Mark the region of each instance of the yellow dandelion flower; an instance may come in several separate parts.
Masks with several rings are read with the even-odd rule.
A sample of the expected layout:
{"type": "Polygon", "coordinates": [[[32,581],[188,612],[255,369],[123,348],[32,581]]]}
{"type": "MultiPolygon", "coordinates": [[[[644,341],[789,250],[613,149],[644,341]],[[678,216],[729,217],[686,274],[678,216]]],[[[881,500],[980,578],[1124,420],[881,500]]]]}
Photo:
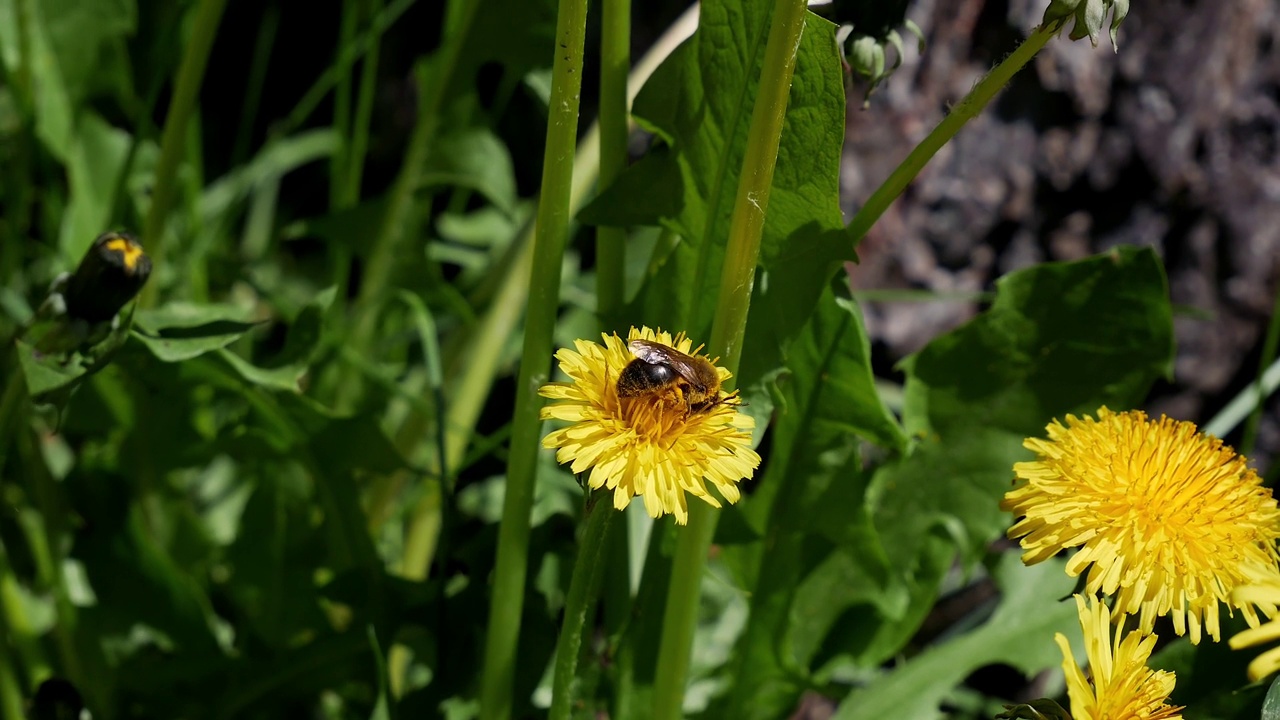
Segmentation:
{"type": "MultiPolygon", "coordinates": [[[[633,340],[659,344],[685,355],[697,355],[688,338],[646,328],[632,328],[625,343],[616,334],[603,336],[604,345],[584,340],[575,340],[575,349],[563,348],[555,354],[569,381],[547,383],[539,393],[558,402],[542,408],[541,418],[566,421],[572,424],[547,434],[542,445],[557,449],[557,461],[571,464],[573,473],[590,472],[586,480],[591,489],[606,487],[613,491],[614,507],[623,509],[638,495],[652,518],[671,513],[681,525],[687,521],[686,492],[719,508],[719,502],[706,488],[709,481],[730,504],[740,499],[737,482],[751,477],[761,458],[750,446],[753,418],[736,410],[738,404],[720,390],[714,399],[691,408],[688,385],[672,369],[670,385],[635,396],[619,397],[617,386],[620,374],[636,357],[627,345],[633,340]]],[[[727,369],[715,368],[721,382],[731,377],[727,369]]]]}
{"type": "MultiPolygon", "coordinates": [[[[1269,577],[1257,577],[1253,583],[1236,589],[1232,597],[1238,602],[1274,607],[1280,604],[1280,577],[1273,576],[1269,577]]],[[[1249,647],[1280,639],[1280,618],[1276,618],[1263,625],[1240,632],[1230,639],[1229,644],[1234,649],[1249,647]]],[[[1280,645],[1262,653],[1248,665],[1248,675],[1250,680],[1255,682],[1280,670],[1280,645]]]]}
{"type": "Polygon", "coordinates": [[[1010,538],[1021,538],[1025,564],[1038,563],[1067,548],[1081,548],[1067,563],[1067,573],[1076,577],[1087,569],[1086,592],[1114,596],[1117,615],[1138,615],[1141,632],[1150,633],[1156,618],[1170,613],[1178,636],[1189,632],[1192,643],[1198,643],[1203,630],[1219,641],[1219,601],[1240,610],[1251,626],[1257,626],[1259,607],[1268,617],[1275,612],[1275,605],[1232,599],[1232,591],[1251,575],[1276,576],[1280,511],[1273,496],[1243,459],[1219,440],[1199,433],[1193,424],[1165,418],[1151,422],[1143,412],[1116,413],[1101,407],[1097,418],[1067,416],[1066,426],[1056,421],[1048,426],[1048,439],[1027,439],[1023,445],[1038,454],[1038,460],[1014,464],[1015,485],[999,506],[1022,518],[1007,532],[1010,538]]]}
{"type": "Polygon", "coordinates": [[[1152,670],[1146,665],[1158,637],[1135,630],[1123,635],[1123,616],[1112,637],[1110,610],[1103,603],[1091,598],[1088,603],[1078,594],[1075,598],[1083,633],[1085,651],[1093,681],[1091,685],[1075,661],[1067,640],[1060,632],[1054,637],[1064,656],[1063,664],[1072,716],[1076,720],[1176,720],[1181,718],[1181,707],[1167,705],[1166,701],[1175,686],[1175,673],[1152,670]]]}

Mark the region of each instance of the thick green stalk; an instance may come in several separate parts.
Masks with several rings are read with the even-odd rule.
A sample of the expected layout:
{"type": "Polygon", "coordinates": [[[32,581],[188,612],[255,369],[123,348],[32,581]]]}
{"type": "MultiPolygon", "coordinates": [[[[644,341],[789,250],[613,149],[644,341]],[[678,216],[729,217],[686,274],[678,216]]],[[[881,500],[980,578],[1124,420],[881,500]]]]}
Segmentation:
{"type": "MultiPolygon", "coordinates": [[[[709,345],[710,355],[721,357],[723,365],[736,375],[738,367],[763,229],[797,53],[807,14],[806,0],[780,0],[774,10],[730,226],[715,315],[709,345]]],[[[718,515],[709,505],[696,501],[690,505],[688,524],[678,538],[665,612],[654,686],[654,716],[657,720],[680,719],[698,608],[701,580],[718,515]]]]}
{"type": "Polygon", "coordinates": [[[855,244],[860,241],[893,201],[899,196],[933,156],[970,120],[979,114],[996,94],[1005,87],[1015,74],[1032,59],[1061,28],[1041,26],[987,75],[981,79],[924,140],[920,142],[864,204],[847,227],[848,234],[855,244]]]}
{"type": "Polygon", "coordinates": [[[612,507],[611,492],[599,491],[588,496],[583,522],[584,527],[578,545],[579,550],[575,563],[566,600],[565,612],[557,646],[549,720],[569,720],[573,704],[584,628],[593,606],[603,568],[602,561],[605,557],[606,538],[611,521],[619,512],[612,507]]]}
{"type": "Polygon", "coordinates": [[[552,335],[558,310],[562,260],[569,233],[571,191],[583,63],[587,0],[559,0],[548,124],[523,348],[517,391],[502,520],[500,527],[480,696],[481,720],[505,720],[511,715],[513,674],[527,574],[530,515],[541,424],[539,414],[542,403],[536,391],[548,378],[552,352],[552,335]]]}
{"type": "MultiPolygon", "coordinates": [[[[627,78],[630,68],[630,26],[631,0],[604,0],[602,10],[602,31],[599,121],[601,135],[599,187],[603,189],[610,186],[627,166],[627,78]]],[[[596,250],[597,266],[597,314],[606,332],[619,321],[620,310],[625,299],[626,228],[604,226],[597,228],[596,250]]]]}
{"type": "MultiPolygon", "coordinates": [[[[155,268],[163,270],[166,252],[164,233],[170,207],[173,200],[175,183],[187,140],[187,128],[202,82],[209,54],[227,0],[200,0],[192,30],[180,67],[161,139],[161,152],[152,185],[151,202],[144,223],[143,242],[155,268]]],[[[154,306],[160,283],[154,280],[142,289],[139,306],[144,308],[154,306]]]]}

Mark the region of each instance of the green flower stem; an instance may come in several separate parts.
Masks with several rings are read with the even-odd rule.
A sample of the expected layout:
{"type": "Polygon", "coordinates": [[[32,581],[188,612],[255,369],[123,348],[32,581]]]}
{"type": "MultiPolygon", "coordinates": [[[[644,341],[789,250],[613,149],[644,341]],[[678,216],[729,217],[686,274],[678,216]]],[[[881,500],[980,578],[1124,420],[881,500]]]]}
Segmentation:
{"type": "Polygon", "coordinates": [[[23,695],[19,686],[16,674],[15,667],[5,640],[4,634],[0,634],[0,716],[7,718],[20,718],[24,717],[23,695]]]}
{"type": "Polygon", "coordinates": [[[338,77],[338,82],[335,88],[334,97],[333,125],[342,141],[330,158],[329,188],[330,192],[330,207],[335,208],[340,207],[340,201],[350,149],[349,139],[351,120],[352,69],[353,64],[348,53],[344,52],[354,41],[359,17],[358,0],[343,0],[339,31],[338,56],[335,63],[338,77]]]}
{"type": "Polygon", "coordinates": [[[1252,453],[1256,439],[1258,427],[1267,395],[1263,391],[1263,374],[1276,358],[1278,345],[1280,345],[1280,289],[1278,289],[1273,304],[1273,310],[1259,363],[1258,376],[1254,386],[1256,396],[1254,406],[1246,421],[1238,451],[1246,457],[1252,453]]]}
{"type": "MultiPolygon", "coordinates": [[[[518,248],[497,286],[498,292],[481,319],[463,354],[466,359],[461,375],[452,382],[445,423],[444,455],[446,459],[442,480],[449,487],[462,461],[478,418],[498,370],[502,348],[523,315],[529,288],[536,225],[532,225],[516,240],[518,248]]],[[[441,504],[428,501],[416,504],[408,521],[405,556],[400,569],[404,577],[425,577],[437,547],[434,535],[442,525],[441,504]]],[[[695,5],[673,25],[635,66],[628,81],[628,102],[673,49],[693,32],[697,15],[695,5]]],[[[583,206],[598,176],[600,128],[594,123],[580,141],[575,155],[570,202],[571,215],[583,206]]],[[[393,681],[407,667],[407,657],[400,659],[403,647],[392,646],[393,681]]],[[[373,517],[386,517],[383,502],[370,511],[373,517]]]]}
{"type": "MultiPolygon", "coordinates": [[[[723,365],[736,375],[738,367],[765,218],[799,43],[804,29],[807,7],[805,0],[781,0],[775,7],[771,25],[730,227],[715,316],[709,344],[710,354],[720,356],[723,365]]],[[[708,504],[695,500],[690,506],[688,525],[678,537],[665,612],[654,685],[654,716],[657,720],[680,719],[700,596],[700,584],[718,516],[708,504]]]]}
{"type": "MultiPolygon", "coordinates": [[[[358,203],[368,145],[380,46],[381,32],[371,32],[368,42],[368,50],[363,63],[359,92],[349,134],[343,135],[345,158],[341,166],[342,175],[334,181],[334,205],[338,210],[353,207],[358,203]]],[[[333,277],[338,290],[337,294],[338,302],[343,303],[348,292],[351,258],[349,249],[339,247],[335,250],[333,277]]],[[[382,11],[382,0],[373,0],[370,9],[371,16],[378,17],[382,11]]],[[[348,56],[345,45],[343,55],[348,56]]]]}
{"type": "MultiPolygon", "coordinates": [[[[8,378],[3,395],[0,399],[0,477],[3,477],[9,447],[14,441],[16,428],[25,397],[25,383],[22,376],[15,350],[9,353],[11,360],[7,365],[8,378]]],[[[0,358],[0,367],[6,367],[5,358],[0,358]]]]}
{"type": "MultiPolygon", "coordinates": [[[[161,151],[152,185],[151,202],[144,223],[143,242],[155,268],[164,270],[166,249],[164,235],[170,207],[173,200],[177,174],[188,140],[187,129],[201,86],[209,54],[227,0],[200,0],[191,34],[178,73],[161,140],[161,151]]],[[[154,279],[142,289],[138,306],[145,308],[154,306],[160,283],[154,279]]]]}
{"type": "MultiPolygon", "coordinates": [[[[417,69],[419,98],[418,114],[401,169],[394,183],[362,278],[348,345],[358,353],[368,357],[386,291],[390,287],[396,252],[411,222],[414,199],[427,158],[432,137],[439,122],[449,82],[480,2],[451,2],[444,32],[444,45],[435,64],[420,63],[417,69]]],[[[350,411],[360,396],[363,384],[358,368],[351,367],[339,387],[339,396],[336,406],[343,411],[350,411]]]]}
{"type": "Polygon", "coordinates": [[[1048,27],[1041,25],[1016,49],[980,81],[974,87],[907,157],[868,199],[846,228],[853,243],[859,242],[894,200],[899,196],[933,156],[970,120],[979,114],[996,94],[1005,87],[1015,74],[1041,50],[1048,41],[1060,31],[1061,26],[1048,27]]]}
{"type": "Polygon", "coordinates": [[[560,0],[557,14],[556,47],[549,104],[549,116],[524,339],[513,420],[513,430],[502,519],[500,527],[480,696],[480,720],[505,720],[511,716],[513,675],[527,570],[530,515],[541,424],[539,414],[542,403],[536,391],[547,380],[552,351],[552,335],[557,314],[563,256],[569,233],[571,196],[588,0],[560,0]]]}
{"type": "Polygon", "coordinates": [[[612,508],[611,493],[607,491],[597,491],[588,495],[584,516],[583,528],[566,602],[564,617],[557,646],[549,720],[570,720],[584,628],[593,606],[603,568],[601,561],[605,556],[606,539],[611,519],[620,512],[612,508]]]}
{"type": "MultiPolygon", "coordinates": [[[[502,348],[523,315],[530,279],[535,223],[517,238],[518,248],[496,286],[500,290],[483,315],[463,354],[466,359],[460,378],[452,379],[445,429],[445,481],[449,483],[462,459],[497,372],[502,348]]],[[[637,64],[631,73],[628,84],[628,102],[659,65],[696,28],[697,6],[693,6],[663,35],[637,64]]],[[[600,130],[598,124],[593,124],[580,141],[575,155],[570,203],[571,215],[583,206],[598,176],[600,130]]],[[[435,524],[430,506],[410,518],[410,535],[414,525],[421,523],[435,524]]],[[[424,554],[423,573],[431,561],[430,554],[424,554]]]]}
{"type": "MultiPolygon", "coordinates": [[[[609,187],[627,166],[627,78],[630,68],[630,28],[631,0],[604,0],[602,10],[602,32],[599,122],[601,135],[600,146],[599,185],[601,189],[609,187]]],[[[621,308],[625,300],[626,228],[600,227],[596,230],[597,284],[597,314],[605,331],[611,330],[618,321],[621,308]]]]}

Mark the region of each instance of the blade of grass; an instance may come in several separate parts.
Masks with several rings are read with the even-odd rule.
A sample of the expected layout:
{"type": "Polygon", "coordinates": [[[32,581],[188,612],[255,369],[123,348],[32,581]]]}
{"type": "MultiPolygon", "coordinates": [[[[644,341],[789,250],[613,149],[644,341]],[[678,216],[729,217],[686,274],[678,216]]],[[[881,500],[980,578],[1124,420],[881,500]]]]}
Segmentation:
{"type": "MultiPolygon", "coordinates": [[[[462,46],[472,24],[479,2],[455,2],[450,4],[440,54],[433,67],[421,62],[417,68],[419,97],[418,114],[401,169],[395,181],[361,281],[360,291],[355,304],[351,331],[347,343],[358,352],[368,354],[376,329],[382,303],[386,290],[391,287],[396,252],[411,222],[414,194],[418,187],[433,136],[439,121],[449,80],[456,66],[462,46]]],[[[353,369],[346,374],[346,381],[339,384],[338,409],[348,413],[360,396],[362,384],[359,374],[353,369]]]]}
{"type": "Polygon", "coordinates": [[[353,58],[354,54],[346,51],[354,41],[359,18],[358,0],[343,0],[340,19],[338,52],[334,64],[334,71],[337,77],[334,95],[333,125],[342,141],[330,160],[329,187],[330,207],[335,209],[340,206],[350,149],[349,141],[352,118],[351,107],[353,58]]]}
{"type": "Polygon", "coordinates": [[[1276,359],[1277,347],[1280,342],[1280,288],[1278,288],[1273,304],[1273,309],[1259,362],[1258,375],[1255,385],[1256,401],[1247,419],[1239,447],[1241,454],[1247,456],[1252,454],[1266,395],[1263,391],[1263,384],[1262,380],[1265,370],[1276,359]]]}
{"type": "MultiPolygon", "coordinates": [[[[368,146],[374,96],[377,78],[381,34],[375,33],[369,37],[369,46],[364,59],[357,103],[351,129],[350,150],[340,200],[340,207],[354,206],[359,200],[366,154],[368,146]]],[[[371,0],[371,15],[378,16],[382,11],[382,0],[371,0]]]]}
{"type": "MultiPolygon", "coordinates": [[[[202,83],[209,54],[226,4],[226,0],[200,0],[189,40],[180,67],[162,135],[160,155],[152,185],[151,203],[144,224],[143,243],[152,259],[153,267],[164,268],[166,250],[164,233],[179,168],[188,138],[187,127],[202,83]]],[[[155,306],[159,284],[154,279],[143,288],[139,301],[139,307],[146,308],[155,306]]]]}
{"type": "Polygon", "coordinates": [[[1244,389],[1238,394],[1202,428],[1204,433],[1220,438],[1224,437],[1237,427],[1256,407],[1280,387],[1280,361],[1273,361],[1271,365],[1261,374],[1257,383],[1244,389]]]}
{"type": "MultiPolygon", "coordinates": [[[[378,38],[402,15],[414,4],[417,0],[397,0],[375,16],[370,29],[358,37],[353,44],[345,48],[339,58],[340,61],[355,62],[374,47],[378,38]]],[[[311,115],[338,81],[337,66],[330,66],[313,84],[282,123],[280,133],[287,136],[305,124],[311,115]]]]}

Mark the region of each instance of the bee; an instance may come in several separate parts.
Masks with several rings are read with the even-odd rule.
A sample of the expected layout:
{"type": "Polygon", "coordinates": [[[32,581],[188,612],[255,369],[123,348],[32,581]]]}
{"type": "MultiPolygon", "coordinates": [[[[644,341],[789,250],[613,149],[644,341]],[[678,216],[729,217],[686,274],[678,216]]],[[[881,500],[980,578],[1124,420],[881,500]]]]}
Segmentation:
{"type": "Polygon", "coordinates": [[[721,378],[713,363],[701,356],[686,354],[661,343],[638,339],[629,341],[628,347],[636,357],[620,373],[616,386],[618,397],[637,397],[647,395],[659,395],[667,391],[673,391],[679,403],[683,404],[686,419],[689,415],[708,412],[719,405],[736,399],[737,392],[721,397],[721,378]]]}

